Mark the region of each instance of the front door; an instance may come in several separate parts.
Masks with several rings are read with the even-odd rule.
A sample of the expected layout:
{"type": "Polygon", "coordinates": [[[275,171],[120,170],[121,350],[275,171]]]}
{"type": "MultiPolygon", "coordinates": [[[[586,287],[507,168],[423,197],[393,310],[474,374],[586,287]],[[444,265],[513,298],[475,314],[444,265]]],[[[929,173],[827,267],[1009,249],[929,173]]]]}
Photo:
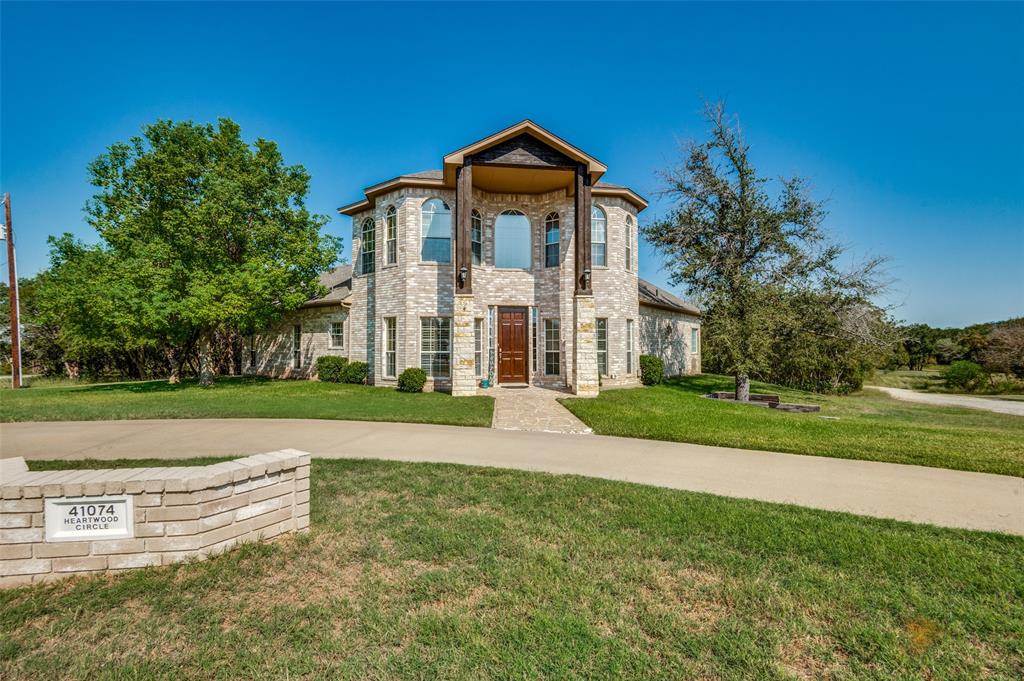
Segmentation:
{"type": "Polygon", "coordinates": [[[498,383],[527,383],[527,308],[498,308],[498,383]]]}

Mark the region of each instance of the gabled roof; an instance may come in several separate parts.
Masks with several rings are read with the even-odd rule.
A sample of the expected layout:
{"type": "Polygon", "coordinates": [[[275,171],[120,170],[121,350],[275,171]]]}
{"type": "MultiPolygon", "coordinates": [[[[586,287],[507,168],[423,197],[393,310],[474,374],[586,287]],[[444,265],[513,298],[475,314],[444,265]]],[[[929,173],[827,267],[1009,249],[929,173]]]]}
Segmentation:
{"type": "Polygon", "coordinates": [[[591,156],[528,119],[518,123],[448,154],[444,158],[444,178],[446,182],[454,183],[455,168],[462,165],[466,157],[477,153],[523,134],[527,134],[576,161],[585,165],[590,173],[592,181],[595,185],[597,181],[607,170],[607,166],[597,159],[591,156]]]}
{"type": "Polygon", "coordinates": [[[314,298],[304,303],[303,307],[312,307],[347,303],[351,293],[352,277],[352,268],[351,264],[345,264],[319,274],[319,283],[327,289],[327,293],[320,297],[314,298]]]}
{"type": "Polygon", "coordinates": [[[694,316],[701,316],[699,308],[692,304],[679,298],[671,293],[659,288],[643,279],[638,278],[639,304],[685,313],[694,316]]]}

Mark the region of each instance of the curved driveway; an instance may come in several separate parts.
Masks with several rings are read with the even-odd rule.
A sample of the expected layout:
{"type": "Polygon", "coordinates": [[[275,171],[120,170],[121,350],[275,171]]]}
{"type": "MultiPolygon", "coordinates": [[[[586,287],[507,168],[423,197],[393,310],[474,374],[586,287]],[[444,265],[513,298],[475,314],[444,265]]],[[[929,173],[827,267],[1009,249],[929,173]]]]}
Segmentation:
{"type": "Polygon", "coordinates": [[[602,436],[545,433],[413,424],[291,419],[203,419],[72,422],[8,423],[0,425],[0,456],[39,459],[183,458],[200,455],[230,456],[294,448],[325,458],[368,458],[423,462],[442,462],[581,475],[888,518],[953,527],[994,531],[1024,535],[1024,478],[914,466],[602,436]]]}
{"type": "Polygon", "coordinates": [[[896,399],[939,406],[960,407],[985,410],[993,412],[1020,416],[1024,416],[1024,401],[1003,400],[955,394],[927,393],[905,389],[880,386],[866,386],[865,387],[881,391],[896,399]]]}

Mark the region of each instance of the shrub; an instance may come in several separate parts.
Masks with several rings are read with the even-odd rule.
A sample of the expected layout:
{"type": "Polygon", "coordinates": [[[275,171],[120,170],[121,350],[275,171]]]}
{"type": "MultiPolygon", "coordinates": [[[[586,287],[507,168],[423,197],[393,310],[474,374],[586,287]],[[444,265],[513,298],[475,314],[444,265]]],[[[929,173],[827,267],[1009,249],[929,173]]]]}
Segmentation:
{"type": "Polygon", "coordinates": [[[968,361],[954,361],[943,374],[947,387],[957,389],[972,391],[980,386],[987,376],[985,370],[978,364],[968,361]]]}
{"type": "Polygon", "coordinates": [[[422,392],[427,378],[425,371],[421,368],[417,367],[411,367],[404,370],[400,375],[398,379],[398,390],[403,392],[414,393],[422,392]]]}
{"type": "Polygon", "coordinates": [[[316,362],[316,371],[318,380],[325,382],[337,383],[342,381],[342,376],[348,362],[346,358],[334,356],[320,356],[316,362]]]}
{"type": "Polygon", "coordinates": [[[341,377],[342,382],[350,384],[361,384],[365,383],[368,375],[368,366],[366,362],[349,362],[343,369],[341,377]]]}
{"type": "Polygon", "coordinates": [[[644,385],[655,385],[662,382],[664,375],[664,364],[660,357],[649,355],[641,355],[639,359],[641,374],[641,380],[644,385]]]}

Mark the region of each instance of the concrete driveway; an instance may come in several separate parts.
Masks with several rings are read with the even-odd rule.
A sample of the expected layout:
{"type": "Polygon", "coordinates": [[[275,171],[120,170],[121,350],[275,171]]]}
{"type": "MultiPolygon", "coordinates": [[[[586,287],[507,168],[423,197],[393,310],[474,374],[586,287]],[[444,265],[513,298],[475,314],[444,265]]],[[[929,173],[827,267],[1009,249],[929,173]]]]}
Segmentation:
{"type": "Polygon", "coordinates": [[[881,391],[896,399],[913,402],[941,406],[960,407],[985,410],[993,412],[1020,416],[1024,416],[1024,401],[1012,401],[953,394],[927,393],[904,389],[879,386],[866,386],[864,387],[881,391]]]}
{"type": "Polygon", "coordinates": [[[530,432],[429,425],[292,419],[213,419],[19,423],[0,424],[0,456],[39,459],[183,458],[200,455],[243,455],[291,447],[325,458],[367,458],[423,462],[440,462],[581,475],[616,480],[944,526],[1024,535],[1024,478],[932,468],[602,436],[530,432]]]}

